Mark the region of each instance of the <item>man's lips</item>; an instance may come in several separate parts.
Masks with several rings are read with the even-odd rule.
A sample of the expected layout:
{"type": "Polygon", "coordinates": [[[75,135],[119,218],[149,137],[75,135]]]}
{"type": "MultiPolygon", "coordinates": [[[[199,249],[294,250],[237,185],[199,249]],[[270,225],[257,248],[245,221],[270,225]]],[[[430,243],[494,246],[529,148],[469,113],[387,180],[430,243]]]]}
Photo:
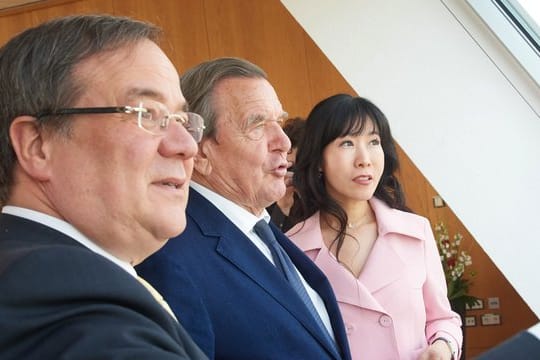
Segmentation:
{"type": "Polygon", "coordinates": [[[154,182],[154,184],[162,186],[170,187],[176,189],[180,189],[183,185],[186,182],[184,178],[167,178],[154,182]]]}
{"type": "Polygon", "coordinates": [[[273,174],[280,177],[285,177],[287,173],[287,168],[285,167],[277,167],[279,168],[274,168],[272,171],[273,174]]]}
{"type": "Polygon", "coordinates": [[[286,176],[288,168],[288,163],[286,162],[281,162],[283,163],[279,164],[272,169],[272,173],[277,176],[283,177],[286,176]]]}

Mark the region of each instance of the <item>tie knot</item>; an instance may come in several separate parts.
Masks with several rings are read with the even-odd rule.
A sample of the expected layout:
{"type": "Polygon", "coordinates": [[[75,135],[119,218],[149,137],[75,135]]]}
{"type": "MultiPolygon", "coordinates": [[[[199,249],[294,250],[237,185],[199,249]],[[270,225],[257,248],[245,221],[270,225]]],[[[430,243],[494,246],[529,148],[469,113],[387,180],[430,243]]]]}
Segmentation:
{"type": "Polygon", "coordinates": [[[274,246],[278,242],[277,241],[270,227],[266,221],[264,220],[260,220],[255,224],[254,229],[255,233],[268,245],[270,246],[274,246]]]}

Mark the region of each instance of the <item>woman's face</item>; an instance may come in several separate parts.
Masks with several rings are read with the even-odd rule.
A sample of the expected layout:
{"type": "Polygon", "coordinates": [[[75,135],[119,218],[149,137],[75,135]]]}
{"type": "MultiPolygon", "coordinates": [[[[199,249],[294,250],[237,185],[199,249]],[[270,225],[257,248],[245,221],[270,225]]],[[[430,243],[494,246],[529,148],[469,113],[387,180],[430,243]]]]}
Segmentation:
{"type": "Polygon", "coordinates": [[[331,197],[342,204],[354,201],[367,201],[373,196],[384,170],[384,153],[378,131],[371,120],[367,120],[362,133],[355,135],[348,135],[336,138],[323,149],[321,169],[323,173],[326,190],[331,197]]]}

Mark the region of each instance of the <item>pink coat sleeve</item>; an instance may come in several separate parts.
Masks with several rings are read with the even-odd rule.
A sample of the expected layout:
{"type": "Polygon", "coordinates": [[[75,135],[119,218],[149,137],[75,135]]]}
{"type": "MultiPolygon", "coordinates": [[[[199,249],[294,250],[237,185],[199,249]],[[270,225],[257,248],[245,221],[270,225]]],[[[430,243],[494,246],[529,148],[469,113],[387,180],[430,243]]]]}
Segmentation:
{"type": "Polygon", "coordinates": [[[458,352],[458,359],[461,351],[463,337],[461,327],[461,320],[458,314],[452,311],[447,296],[447,288],[443,270],[435,239],[428,221],[426,219],[425,226],[425,247],[426,281],[423,287],[423,294],[425,303],[426,317],[426,339],[430,342],[438,337],[443,337],[453,342],[458,352]]]}

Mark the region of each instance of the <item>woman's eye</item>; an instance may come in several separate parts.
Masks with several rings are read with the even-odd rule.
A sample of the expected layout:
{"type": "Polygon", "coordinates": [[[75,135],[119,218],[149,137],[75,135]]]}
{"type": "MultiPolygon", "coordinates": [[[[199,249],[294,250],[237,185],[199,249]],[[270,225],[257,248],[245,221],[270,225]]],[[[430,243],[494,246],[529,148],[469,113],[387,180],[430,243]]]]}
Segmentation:
{"type": "Polygon", "coordinates": [[[342,141],[340,144],[341,147],[352,147],[354,145],[352,141],[348,140],[344,140],[346,141],[342,141]]]}
{"type": "Polygon", "coordinates": [[[374,139],[370,141],[370,144],[376,146],[380,145],[380,139],[374,139]]]}

